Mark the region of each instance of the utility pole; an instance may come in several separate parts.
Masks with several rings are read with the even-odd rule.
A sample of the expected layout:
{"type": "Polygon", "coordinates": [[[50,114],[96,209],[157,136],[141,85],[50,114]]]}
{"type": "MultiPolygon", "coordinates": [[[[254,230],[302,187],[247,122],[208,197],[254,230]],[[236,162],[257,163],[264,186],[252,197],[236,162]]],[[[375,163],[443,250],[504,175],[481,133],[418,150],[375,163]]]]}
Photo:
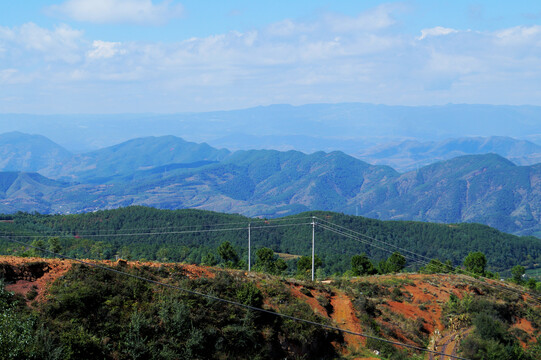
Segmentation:
{"type": "Polygon", "coordinates": [[[248,271],[251,271],[251,225],[249,222],[248,229],[248,271]]]}
{"type": "Polygon", "coordinates": [[[315,221],[315,217],[313,215],[312,220],[312,275],[311,277],[313,282],[314,280],[314,271],[315,265],[314,267],[315,261],[315,225],[316,225],[315,221]]]}

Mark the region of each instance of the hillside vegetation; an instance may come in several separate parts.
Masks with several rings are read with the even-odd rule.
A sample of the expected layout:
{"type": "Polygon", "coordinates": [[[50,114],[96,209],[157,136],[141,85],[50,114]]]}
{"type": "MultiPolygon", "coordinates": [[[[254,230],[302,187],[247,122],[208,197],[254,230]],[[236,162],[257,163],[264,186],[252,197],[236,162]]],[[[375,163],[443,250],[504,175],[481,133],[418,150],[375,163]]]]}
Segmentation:
{"type": "MultiPolygon", "coordinates": [[[[14,223],[0,223],[0,231],[10,234],[31,236],[21,238],[28,244],[33,241],[42,241],[45,245],[53,238],[57,238],[63,254],[78,257],[101,259],[112,259],[116,255],[131,259],[182,261],[200,264],[210,257],[219,258],[217,247],[226,240],[231,243],[246,266],[247,258],[248,224],[252,225],[252,261],[257,250],[266,246],[276,252],[304,256],[311,255],[312,217],[316,215],[316,254],[322,259],[321,274],[343,273],[349,269],[352,256],[365,253],[376,263],[387,258],[395,251],[402,252],[408,259],[409,269],[417,269],[421,264],[413,264],[420,259],[424,262],[434,258],[449,262],[454,266],[460,265],[470,252],[483,252],[487,257],[489,270],[495,272],[507,272],[515,265],[524,265],[527,269],[538,267],[541,260],[541,244],[537,238],[509,235],[480,224],[437,224],[403,221],[383,221],[329,212],[311,212],[270,220],[249,218],[242,216],[198,210],[160,210],[144,207],[128,207],[119,209],[76,215],[45,215],[21,213],[7,216],[14,223]],[[354,238],[343,236],[322,227],[332,224],[357,232],[354,238]],[[425,257],[413,256],[405,251],[413,252],[425,257]]],[[[5,254],[24,253],[25,248],[0,239],[0,250],[5,254]]],[[[297,259],[289,259],[290,271],[296,268],[297,259]]]]}
{"type": "Polygon", "coordinates": [[[225,358],[256,359],[290,358],[349,359],[368,357],[372,359],[427,359],[435,356],[416,350],[391,344],[380,339],[473,359],[538,359],[541,352],[538,340],[541,333],[541,305],[527,296],[495,286],[491,283],[457,275],[391,275],[341,279],[325,284],[271,276],[267,274],[177,264],[92,262],[100,268],[64,260],[0,257],[0,309],[2,320],[0,343],[5,359],[221,359],[225,358]],[[255,307],[317,323],[310,324],[254,310],[255,307]],[[322,327],[318,323],[369,336],[369,338],[322,327]]]}

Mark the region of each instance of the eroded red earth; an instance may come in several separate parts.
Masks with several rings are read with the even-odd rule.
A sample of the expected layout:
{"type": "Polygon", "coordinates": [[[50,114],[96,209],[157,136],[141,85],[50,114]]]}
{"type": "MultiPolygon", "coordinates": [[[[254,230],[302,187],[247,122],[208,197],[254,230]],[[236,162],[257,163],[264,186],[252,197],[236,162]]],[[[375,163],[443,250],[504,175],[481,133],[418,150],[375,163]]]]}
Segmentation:
{"type": "MultiPolygon", "coordinates": [[[[422,319],[422,326],[432,339],[431,343],[440,351],[444,350],[445,354],[456,354],[458,343],[472,328],[448,329],[444,326],[442,315],[445,303],[449,300],[450,294],[454,294],[459,298],[479,290],[466,283],[459,276],[449,275],[400,274],[389,276],[373,276],[360,279],[352,279],[352,282],[359,281],[367,282],[391,288],[398,287],[402,294],[401,299],[392,299],[387,295],[377,306],[384,314],[374,320],[383,328],[393,329],[393,336],[386,335],[382,332],[379,336],[417,346],[425,346],[416,343],[401,329],[399,323],[394,322],[393,318],[400,317],[411,320],[422,319]],[[386,318],[385,314],[393,314],[386,318]]],[[[356,333],[363,333],[363,328],[359,319],[359,312],[354,308],[352,300],[344,291],[336,288],[330,283],[324,284],[328,291],[323,291],[317,287],[305,286],[295,281],[285,283],[293,296],[307,303],[315,313],[332,320],[334,326],[356,333]],[[320,304],[322,297],[329,302],[330,306],[325,307],[320,304]]],[[[46,300],[48,287],[52,282],[66,273],[75,262],[70,260],[31,258],[22,258],[10,256],[0,256],[0,264],[5,263],[15,267],[22,267],[34,263],[45,263],[44,271],[39,277],[21,273],[20,277],[6,286],[7,290],[21,294],[26,297],[31,290],[37,292],[37,296],[27,302],[41,302],[46,300]]],[[[213,278],[219,269],[203,266],[180,264],[149,262],[126,262],[125,266],[174,267],[181,267],[184,274],[190,278],[208,277],[213,278]]],[[[375,357],[353,357],[360,353],[367,354],[365,338],[344,332],[344,344],[339,345],[343,354],[355,359],[378,359],[375,357]]],[[[529,337],[527,343],[522,342],[523,346],[534,342],[539,330],[527,319],[522,318],[515,321],[514,327],[527,333],[529,337]]],[[[85,261],[105,265],[115,265],[112,261],[85,261]]],[[[238,275],[253,277],[255,275],[238,271],[238,275]]]]}

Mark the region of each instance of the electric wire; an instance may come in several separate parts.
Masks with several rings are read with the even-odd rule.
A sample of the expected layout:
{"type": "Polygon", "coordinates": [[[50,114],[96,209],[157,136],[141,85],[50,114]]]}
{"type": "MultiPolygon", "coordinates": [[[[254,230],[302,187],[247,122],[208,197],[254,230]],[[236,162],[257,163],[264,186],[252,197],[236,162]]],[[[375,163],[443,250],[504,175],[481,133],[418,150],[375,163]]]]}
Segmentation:
{"type": "MultiPolygon", "coordinates": [[[[362,237],[374,241],[386,246],[390,246],[409,254],[401,254],[407,259],[419,263],[428,264],[431,259],[425,256],[380,240],[363,234],[345,227],[314,216],[309,217],[300,217],[295,219],[312,219],[311,223],[296,223],[290,224],[270,225],[270,221],[293,220],[293,219],[263,220],[264,226],[251,226],[252,230],[305,225],[311,225],[316,219],[327,224],[317,223],[315,224],[323,229],[327,230],[386,252],[391,253],[395,251],[374,244],[369,241],[359,238],[362,237]],[[428,260],[419,260],[411,255],[423,258],[428,260]],[[332,228],[334,226],[340,229],[332,228]]],[[[210,233],[224,231],[237,231],[246,230],[248,227],[236,227],[232,228],[207,229],[161,232],[118,233],[108,234],[93,234],[83,235],[84,237],[93,238],[119,237],[130,236],[147,236],[170,235],[177,235],[197,233],[210,233]]],[[[464,270],[461,271],[470,276],[476,281],[489,286],[515,293],[526,294],[530,296],[533,301],[541,304],[541,299],[537,295],[524,290],[516,289],[497,282],[493,283],[494,279],[490,279],[464,270]],[[476,278],[482,278],[489,281],[482,282],[476,278]]],[[[40,238],[44,235],[13,235],[13,237],[24,238],[40,238]]],[[[241,224],[247,224],[245,222],[230,223],[218,224],[217,226],[232,224],[232,225],[241,224]]],[[[78,235],[69,235],[73,237],[78,235]]]]}
{"type": "Polygon", "coordinates": [[[50,250],[27,244],[6,236],[6,240],[41,251],[47,252],[56,256],[78,262],[85,265],[119,274],[157,285],[185,292],[194,295],[206,298],[255,311],[261,312],[299,322],[321,327],[327,329],[388,343],[394,345],[405,347],[410,349],[461,360],[470,360],[466,358],[454,355],[450,355],[408,344],[398,342],[374,336],[345,329],[293,316],[276,312],[271,310],[255,307],[227,299],[174,285],[132,274],[99,264],[93,263],[65,255],[54,252],[50,250]]]}
{"type": "MultiPolygon", "coordinates": [[[[112,231],[116,234],[127,231],[148,230],[165,230],[169,229],[173,231],[176,229],[206,227],[228,226],[237,225],[246,225],[246,227],[250,224],[269,224],[290,221],[297,221],[301,220],[312,219],[312,216],[299,217],[274,219],[269,219],[251,218],[246,221],[221,223],[214,224],[210,223],[193,225],[182,225],[159,227],[152,228],[154,227],[123,228],[118,230],[104,229],[96,228],[98,229],[88,229],[84,228],[76,231],[68,229],[62,231],[60,230],[56,230],[35,231],[51,236],[57,235],[60,236],[71,235],[74,233],[86,236],[89,232],[91,234],[95,232],[105,232],[112,231]]],[[[108,234],[99,234],[103,236],[108,234]]]]}
{"type": "MultiPolygon", "coordinates": [[[[536,294],[523,290],[513,288],[506,285],[493,279],[488,278],[465,270],[460,270],[471,277],[473,281],[495,288],[517,294],[525,294],[529,295],[534,302],[541,304],[541,298],[536,294]],[[477,277],[486,280],[481,282],[477,277]]],[[[392,250],[382,248],[378,246],[371,244],[367,240],[362,240],[355,236],[347,233],[343,231],[337,230],[325,225],[320,224],[316,224],[324,229],[341,235],[357,241],[363,243],[370,245],[384,251],[393,252],[392,250]]],[[[417,263],[423,263],[426,265],[430,263],[429,261],[425,260],[412,259],[412,258],[406,255],[402,254],[404,257],[416,262],[417,263]]],[[[419,255],[419,257],[428,259],[427,257],[408,251],[413,254],[419,255]]]]}
{"type": "MultiPolygon", "coordinates": [[[[140,236],[144,236],[169,235],[188,234],[197,233],[208,233],[224,231],[234,231],[247,230],[248,226],[244,227],[225,228],[217,229],[206,229],[177,231],[159,232],[144,232],[124,233],[102,234],[89,234],[83,236],[85,237],[91,238],[108,237],[140,236]]],[[[307,225],[312,223],[295,223],[293,224],[284,224],[257,226],[251,226],[252,230],[287,227],[292,226],[307,225]]],[[[18,238],[40,238],[45,235],[13,235],[13,237],[18,238]]],[[[71,238],[78,235],[70,235],[71,238]]],[[[66,237],[68,236],[64,235],[66,237]]]]}
{"type": "Polygon", "coordinates": [[[352,233],[358,236],[383,244],[383,245],[392,247],[403,252],[409,253],[415,256],[424,258],[430,260],[432,260],[431,259],[421,254],[416,253],[407,249],[397,246],[388,242],[383,241],[378,239],[359,232],[331,222],[324,219],[318,218],[316,217],[318,220],[339,228],[345,231],[351,232],[352,233]]]}
{"type": "MultiPolygon", "coordinates": [[[[349,238],[368,245],[378,249],[387,252],[392,253],[395,251],[388,249],[384,248],[377,245],[371,244],[369,241],[361,239],[353,235],[347,233],[341,230],[333,229],[333,228],[326,225],[320,224],[315,224],[320,227],[322,227],[321,228],[335,233],[349,238]]],[[[402,254],[404,257],[413,261],[417,261],[418,260],[410,255],[406,255],[402,254]]]]}

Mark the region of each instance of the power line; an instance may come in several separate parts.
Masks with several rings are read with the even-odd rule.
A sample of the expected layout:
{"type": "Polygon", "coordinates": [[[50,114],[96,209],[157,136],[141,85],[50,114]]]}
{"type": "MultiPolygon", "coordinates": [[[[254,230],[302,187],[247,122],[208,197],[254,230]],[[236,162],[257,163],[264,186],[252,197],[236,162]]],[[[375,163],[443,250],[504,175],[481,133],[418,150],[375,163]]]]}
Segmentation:
{"type": "MultiPolygon", "coordinates": [[[[391,253],[395,251],[388,249],[387,249],[371,243],[369,241],[363,240],[353,235],[347,233],[341,230],[334,229],[326,225],[320,224],[318,224],[318,226],[324,229],[349,238],[356,241],[367,244],[380,250],[391,253]]],[[[408,258],[413,261],[417,259],[413,258],[409,255],[402,255],[406,258],[408,258]]]]}
{"type": "MultiPolygon", "coordinates": [[[[60,236],[64,236],[68,233],[74,233],[85,236],[93,234],[87,234],[89,232],[100,232],[115,231],[114,235],[120,233],[118,232],[144,230],[164,230],[171,229],[171,231],[165,231],[162,233],[176,232],[175,229],[206,227],[228,226],[237,225],[244,225],[248,226],[249,223],[259,223],[270,224],[289,221],[297,221],[301,220],[312,219],[312,216],[305,216],[301,217],[274,219],[267,219],[253,218],[248,221],[236,222],[220,223],[214,224],[210,223],[193,225],[183,225],[159,227],[148,227],[124,228],[116,230],[96,228],[97,229],[86,229],[83,224],[83,229],[77,230],[78,231],[67,229],[62,231],[58,230],[42,231],[34,231],[37,232],[41,232],[50,236],[56,235],[60,236]]],[[[196,230],[211,230],[209,229],[193,229],[196,230]]],[[[93,235],[108,235],[106,234],[95,234],[93,235]]]]}
{"type": "Polygon", "coordinates": [[[411,349],[451,358],[463,360],[470,360],[466,358],[453,355],[448,355],[440,352],[390,340],[333,326],[289,315],[283,314],[273,311],[248,305],[216,296],[184,288],[174,285],[146,278],[109,267],[98,264],[92,263],[72,257],[57,253],[50,250],[27,244],[17,240],[6,237],[7,241],[13,242],[55,255],[55,256],[67,259],[81,263],[85,265],[116,273],[150,283],[161,286],[182,291],[194,295],[203,297],[217,301],[259,312],[265,313],[295,321],[304,323],[357,336],[380,341],[399,346],[407,347],[411,349]]]}
{"type": "MultiPolygon", "coordinates": [[[[193,230],[175,231],[153,232],[144,232],[124,233],[102,234],[89,234],[83,236],[85,237],[93,238],[100,237],[113,237],[136,236],[145,236],[168,235],[190,234],[195,233],[210,233],[224,231],[235,231],[246,230],[247,226],[245,227],[224,228],[218,229],[205,229],[193,230]]],[[[251,230],[256,229],[278,228],[292,226],[307,225],[312,223],[304,223],[284,224],[257,226],[251,226],[251,230]]],[[[14,235],[11,237],[18,238],[39,238],[45,235],[14,235]]],[[[77,235],[70,235],[71,238],[77,235]]],[[[65,234],[64,237],[68,237],[65,234]]]]}
{"type": "Polygon", "coordinates": [[[345,231],[351,232],[352,233],[358,236],[383,244],[383,245],[392,247],[403,252],[409,253],[415,256],[424,258],[430,260],[432,260],[431,259],[423,255],[416,253],[404,248],[395,245],[378,239],[359,232],[345,227],[331,222],[320,218],[316,218],[319,220],[324,222],[328,224],[339,228],[345,231]]]}
{"type": "MultiPolygon", "coordinates": [[[[536,294],[523,290],[512,288],[495,280],[465,270],[461,270],[464,274],[471,276],[473,281],[475,281],[493,288],[510,292],[517,294],[526,294],[530,296],[534,302],[541,304],[541,298],[536,294]],[[486,281],[481,281],[475,277],[483,278],[486,281]]],[[[322,228],[357,241],[387,252],[393,252],[393,250],[386,249],[371,243],[356,236],[341,230],[334,229],[329,226],[321,224],[317,224],[322,228]]],[[[426,265],[430,263],[429,261],[421,259],[415,259],[410,256],[402,254],[405,258],[408,258],[416,263],[423,263],[426,265]]],[[[429,259],[428,257],[409,251],[408,252],[425,259],[429,259]]],[[[377,241],[386,245],[393,245],[383,242],[377,241]]],[[[353,232],[355,231],[351,230],[349,231],[353,232]]],[[[372,238],[370,239],[377,240],[372,238]]]]}
{"type": "MultiPolygon", "coordinates": [[[[304,223],[283,224],[271,225],[270,221],[277,222],[284,220],[291,221],[292,219],[263,220],[264,225],[250,227],[253,229],[264,229],[306,225],[313,225],[314,218],[326,224],[316,223],[316,225],[324,229],[365,244],[383,251],[391,253],[394,251],[386,247],[393,247],[407,254],[402,254],[405,258],[418,263],[428,264],[431,259],[425,256],[387,242],[382,241],[359,232],[331,222],[314,216],[315,217],[300,217],[295,219],[312,219],[312,222],[304,223]],[[379,243],[385,247],[374,244],[368,240],[379,243]],[[421,258],[427,260],[420,260],[415,257],[421,258]],[[361,239],[364,238],[369,240],[361,239]]],[[[177,235],[197,233],[211,233],[225,231],[239,231],[247,229],[248,224],[244,222],[237,222],[222,225],[229,225],[246,224],[246,227],[239,227],[215,229],[204,229],[177,231],[124,233],[104,234],[82,235],[91,238],[121,237],[128,236],[146,236],[169,235],[177,235]]],[[[524,290],[516,289],[512,288],[500,283],[492,284],[493,280],[464,270],[460,270],[466,274],[472,276],[475,281],[482,283],[491,287],[515,293],[528,294],[536,302],[541,304],[541,300],[537,295],[524,290]],[[479,281],[476,276],[489,281],[487,282],[479,281]]],[[[14,235],[11,237],[24,238],[39,238],[44,235],[14,235]]]]}

